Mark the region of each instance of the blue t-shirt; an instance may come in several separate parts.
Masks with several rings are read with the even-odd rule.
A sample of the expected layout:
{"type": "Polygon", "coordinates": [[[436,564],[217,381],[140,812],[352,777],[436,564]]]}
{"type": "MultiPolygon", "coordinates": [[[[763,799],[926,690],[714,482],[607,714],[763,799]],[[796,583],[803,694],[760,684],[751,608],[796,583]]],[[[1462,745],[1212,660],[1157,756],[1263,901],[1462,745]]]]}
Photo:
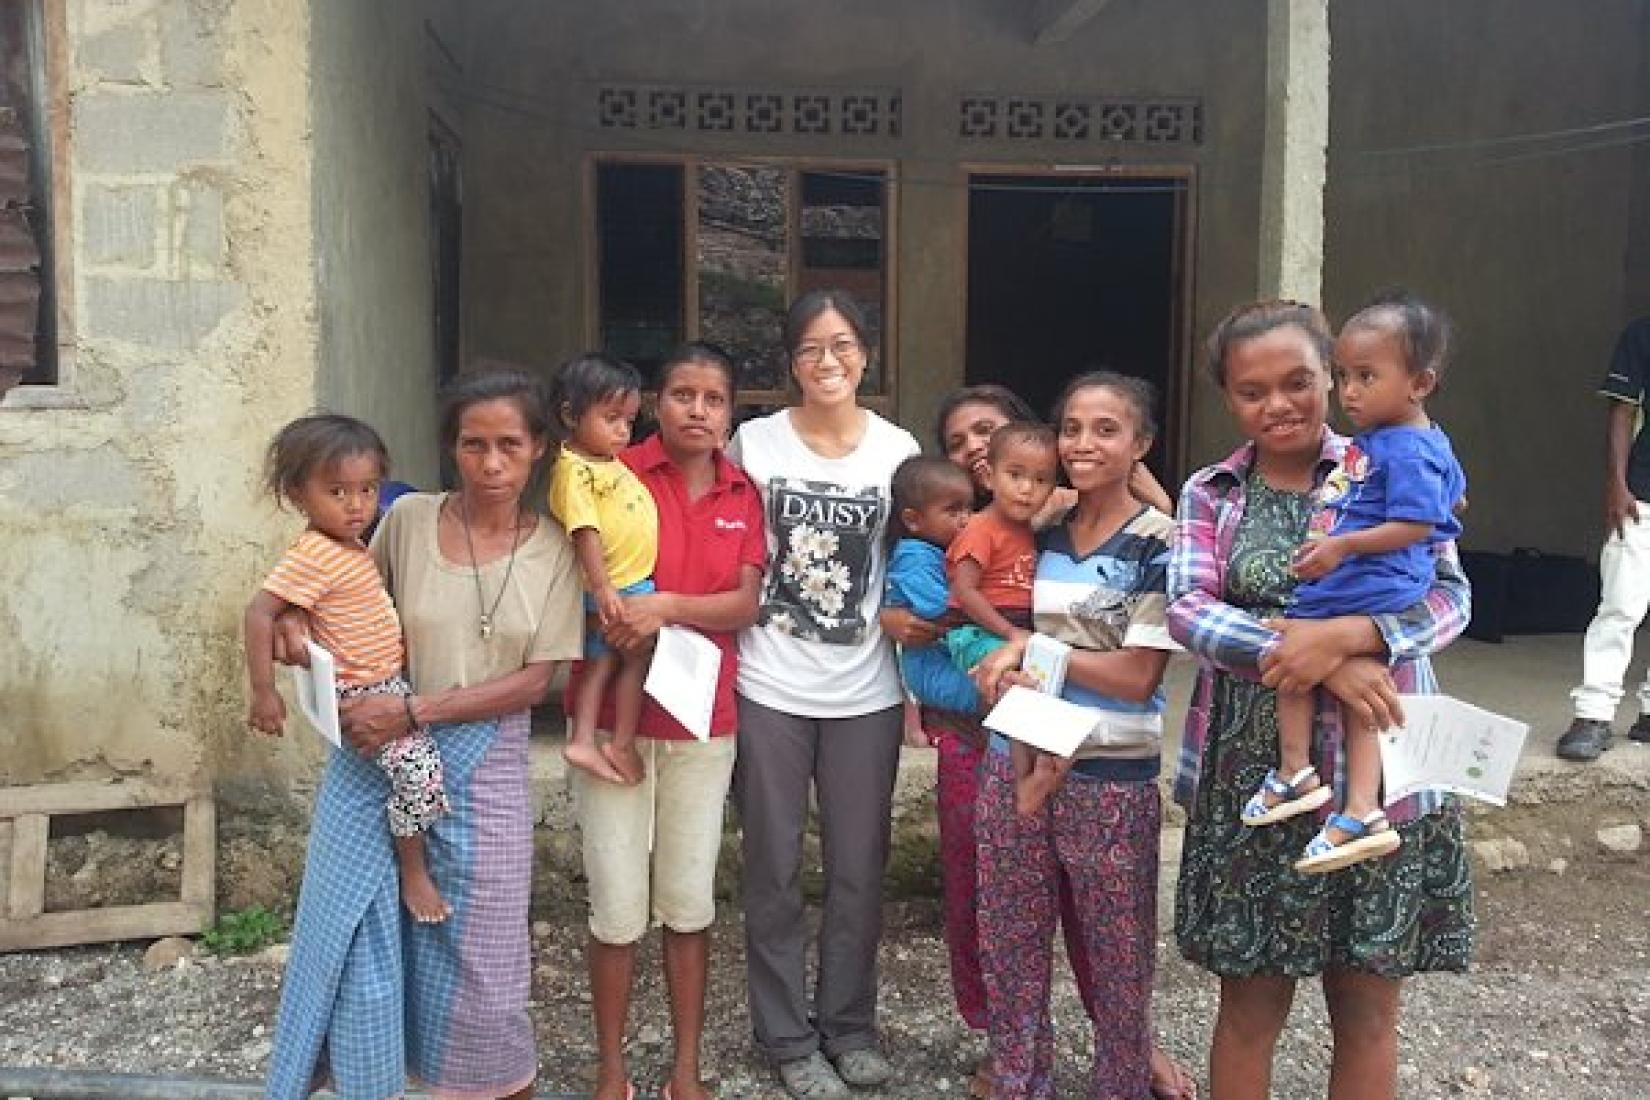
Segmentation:
{"type": "MultiPolygon", "coordinates": [[[[943,549],[920,539],[906,538],[898,541],[889,559],[884,606],[907,608],[923,619],[936,620],[946,613],[949,593],[943,549]]],[[[973,681],[956,666],[942,643],[919,647],[900,647],[900,664],[907,688],[925,705],[967,714],[976,714],[979,709],[979,697],[973,681]]]]}
{"type": "Polygon", "coordinates": [[[1466,493],[1466,478],[1446,435],[1440,428],[1383,427],[1354,437],[1341,462],[1325,482],[1318,499],[1332,521],[1327,533],[1338,535],[1368,530],[1385,522],[1398,521],[1432,525],[1432,533],[1424,539],[1388,554],[1350,556],[1325,577],[1298,586],[1290,617],[1318,619],[1347,615],[1398,613],[1423,600],[1436,574],[1431,546],[1457,538],[1462,530],[1453,509],[1466,493]]]}

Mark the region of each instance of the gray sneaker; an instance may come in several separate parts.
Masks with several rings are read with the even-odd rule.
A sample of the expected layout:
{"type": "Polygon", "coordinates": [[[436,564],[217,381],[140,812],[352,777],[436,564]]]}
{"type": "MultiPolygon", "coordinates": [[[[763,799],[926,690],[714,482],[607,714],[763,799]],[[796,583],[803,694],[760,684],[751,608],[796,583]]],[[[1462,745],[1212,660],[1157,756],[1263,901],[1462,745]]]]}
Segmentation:
{"type": "Polygon", "coordinates": [[[850,1100],[852,1093],[823,1054],[816,1051],[804,1057],[780,1062],[777,1070],[787,1093],[796,1100],[850,1100]]]}
{"type": "Polygon", "coordinates": [[[1562,759],[1579,762],[1589,762],[1597,760],[1610,746],[1613,739],[1612,725],[1608,722],[1577,717],[1557,742],[1556,755],[1562,759]]]}
{"type": "Polygon", "coordinates": [[[862,1048],[843,1052],[834,1059],[836,1070],[842,1080],[852,1087],[873,1088],[886,1084],[894,1075],[894,1069],[890,1062],[875,1048],[862,1048]]]}

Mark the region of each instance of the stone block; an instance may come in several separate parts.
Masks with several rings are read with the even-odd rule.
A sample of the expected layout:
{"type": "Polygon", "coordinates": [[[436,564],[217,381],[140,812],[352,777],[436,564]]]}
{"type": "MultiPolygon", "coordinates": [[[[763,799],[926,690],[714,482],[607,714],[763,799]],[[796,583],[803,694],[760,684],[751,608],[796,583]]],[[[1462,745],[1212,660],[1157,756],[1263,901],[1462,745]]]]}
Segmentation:
{"type": "Polygon", "coordinates": [[[1632,855],[1640,849],[1642,842],[1642,830],[1636,822],[1598,828],[1596,834],[1597,842],[1605,852],[1615,855],[1632,855]]]}
{"type": "Polygon", "coordinates": [[[155,260],[158,196],[155,188],[87,186],[84,197],[82,242],[85,258],[93,264],[115,264],[144,268],[152,266],[155,260]]]}
{"type": "Polygon", "coordinates": [[[223,91],[142,95],[85,95],[77,101],[74,144],[80,169],[91,172],[175,172],[187,165],[226,160],[232,155],[233,109],[231,97],[223,91]]]}
{"type": "Polygon", "coordinates": [[[88,279],[82,322],[89,337],[111,339],[159,350],[184,351],[195,349],[244,298],[244,289],[236,284],[209,281],[175,282],[153,279],[88,279]]]}
{"type": "Polygon", "coordinates": [[[76,63],[88,78],[114,83],[131,84],[146,83],[145,69],[149,60],[150,42],[141,23],[128,23],[85,38],[80,42],[76,51],[76,63]]]}
{"type": "Polygon", "coordinates": [[[1527,868],[1531,861],[1527,847],[1523,842],[1512,838],[1501,838],[1475,841],[1470,846],[1488,871],[1501,872],[1527,868]]]}
{"type": "Polygon", "coordinates": [[[188,0],[171,0],[160,12],[160,44],[164,79],[169,86],[176,88],[215,88],[223,85],[222,42],[218,34],[220,18],[188,0]]]}
{"type": "Polygon", "coordinates": [[[215,268],[223,264],[227,249],[222,192],[216,188],[192,185],[187,188],[182,237],[182,250],[185,260],[215,268]]]}

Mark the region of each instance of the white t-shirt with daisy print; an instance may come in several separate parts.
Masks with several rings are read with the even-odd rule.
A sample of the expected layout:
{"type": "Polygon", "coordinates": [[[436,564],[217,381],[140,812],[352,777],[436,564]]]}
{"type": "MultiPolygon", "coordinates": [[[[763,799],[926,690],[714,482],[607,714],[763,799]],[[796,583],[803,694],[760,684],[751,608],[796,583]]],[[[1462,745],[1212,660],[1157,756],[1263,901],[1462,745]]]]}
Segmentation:
{"type": "Polygon", "coordinates": [[[788,409],[741,424],[728,448],[728,455],[744,469],[763,497],[767,527],[768,559],[757,623],[740,634],[739,693],[760,704],[793,715],[821,718],[853,717],[899,704],[903,696],[892,651],[878,624],[886,564],[883,538],[890,511],[889,483],[896,466],[921,450],[912,434],[866,410],[868,427],[857,448],[841,458],[826,458],[811,450],[794,431],[788,409]]]}

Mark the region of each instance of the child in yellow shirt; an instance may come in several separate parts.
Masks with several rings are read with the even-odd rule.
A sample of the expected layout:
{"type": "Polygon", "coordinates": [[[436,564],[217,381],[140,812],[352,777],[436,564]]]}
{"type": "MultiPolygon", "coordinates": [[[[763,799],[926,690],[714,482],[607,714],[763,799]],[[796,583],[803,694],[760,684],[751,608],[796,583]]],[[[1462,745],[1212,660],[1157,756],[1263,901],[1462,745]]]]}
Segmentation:
{"type": "Polygon", "coordinates": [[[557,372],[552,408],[568,435],[556,459],[549,491],[549,510],[571,536],[586,586],[586,610],[595,617],[587,634],[584,671],[576,686],[572,724],[565,753],[568,763],[607,781],[634,784],[642,779],[646,768],[634,744],[648,662],[645,654],[634,658],[614,652],[598,632],[625,617],[621,597],[652,592],[658,521],[651,494],[618,456],[629,442],[640,404],[641,377],[632,366],[600,355],[585,355],[569,361],[557,372]],[[596,733],[602,699],[610,680],[614,686],[614,727],[610,743],[599,743],[596,733]]]}

